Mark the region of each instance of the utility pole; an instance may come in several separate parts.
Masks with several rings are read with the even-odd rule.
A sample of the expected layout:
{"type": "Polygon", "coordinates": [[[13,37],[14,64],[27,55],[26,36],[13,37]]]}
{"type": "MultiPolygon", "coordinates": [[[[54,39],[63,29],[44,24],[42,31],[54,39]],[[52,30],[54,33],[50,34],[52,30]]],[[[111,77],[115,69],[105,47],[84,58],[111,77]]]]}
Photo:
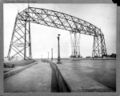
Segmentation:
{"type": "Polygon", "coordinates": [[[60,59],[60,35],[59,33],[57,38],[58,40],[58,53],[57,64],[61,64],[60,59]]]}
{"type": "Polygon", "coordinates": [[[53,60],[53,48],[51,48],[51,60],[53,60]]]}

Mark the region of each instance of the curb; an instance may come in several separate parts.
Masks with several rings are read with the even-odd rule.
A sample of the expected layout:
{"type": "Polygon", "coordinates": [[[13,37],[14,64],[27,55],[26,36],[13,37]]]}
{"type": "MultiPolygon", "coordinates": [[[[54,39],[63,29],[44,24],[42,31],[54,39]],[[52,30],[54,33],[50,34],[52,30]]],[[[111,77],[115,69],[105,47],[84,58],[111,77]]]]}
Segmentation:
{"type": "Polygon", "coordinates": [[[38,63],[34,62],[28,65],[25,65],[25,67],[15,70],[14,69],[8,72],[4,73],[4,79],[5,79],[18,73],[34,65],[38,63]]]}
{"type": "Polygon", "coordinates": [[[71,92],[71,89],[67,82],[62,75],[59,69],[56,64],[56,63],[53,62],[48,60],[43,60],[41,61],[49,63],[52,70],[52,77],[53,77],[55,78],[52,78],[51,83],[51,91],[54,92],[71,92]]]}

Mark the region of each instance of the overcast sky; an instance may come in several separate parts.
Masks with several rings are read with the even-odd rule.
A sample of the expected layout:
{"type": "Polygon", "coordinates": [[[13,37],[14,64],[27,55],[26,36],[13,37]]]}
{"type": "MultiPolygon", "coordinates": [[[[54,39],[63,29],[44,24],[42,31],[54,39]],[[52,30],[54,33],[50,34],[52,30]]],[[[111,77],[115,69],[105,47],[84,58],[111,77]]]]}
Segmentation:
{"type": "MultiPolygon", "coordinates": [[[[105,40],[108,54],[115,53],[116,51],[116,5],[110,4],[30,4],[31,7],[45,8],[54,10],[69,14],[73,16],[75,16],[79,18],[87,21],[95,25],[99,28],[101,28],[102,31],[105,37],[105,40]]],[[[61,49],[61,57],[69,57],[71,54],[71,50],[70,33],[67,31],[66,31],[59,29],[48,27],[41,25],[35,24],[31,24],[32,43],[32,52],[33,58],[48,57],[48,51],[50,55],[51,49],[53,47],[54,57],[57,57],[57,34],[60,33],[61,35],[61,39],[60,43],[61,49]]],[[[25,4],[19,3],[20,4],[13,3],[15,4],[10,3],[8,4],[4,4],[4,56],[6,57],[8,53],[9,46],[15,20],[17,13],[28,7],[28,4],[23,3],[25,4]]],[[[80,53],[83,57],[87,56],[91,56],[92,54],[93,37],[91,36],[81,35],[80,38],[80,53]]]]}

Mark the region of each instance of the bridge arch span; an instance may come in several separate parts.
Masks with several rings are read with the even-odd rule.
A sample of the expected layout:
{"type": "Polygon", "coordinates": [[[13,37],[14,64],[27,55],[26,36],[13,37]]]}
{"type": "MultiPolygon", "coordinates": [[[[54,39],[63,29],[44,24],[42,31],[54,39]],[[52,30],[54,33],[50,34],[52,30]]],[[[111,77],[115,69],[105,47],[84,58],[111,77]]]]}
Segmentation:
{"type": "MultiPolygon", "coordinates": [[[[32,58],[31,45],[31,38],[30,23],[34,23],[43,25],[56,28],[65,30],[70,31],[71,34],[74,34],[74,36],[77,34],[82,34],[89,35],[93,36],[93,45],[92,56],[95,57],[102,57],[106,55],[107,55],[107,53],[105,41],[104,35],[100,29],[94,25],[86,21],[70,15],[60,12],[52,10],[40,8],[30,7],[27,8],[17,14],[14,27],[13,30],[12,36],[9,49],[8,56],[9,59],[13,58],[17,56],[20,56],[25,58],[23,59],[32,58]]],[[[79,47],[77,50],[76,48],[80,46],[79,45],[78,43],[77,45],[78,39],[74,38],[73,46],[72,51],[72,55],[77,57],[77,56],[81,54],[77,54],[75,53],[79,51],[79,47]]]]}

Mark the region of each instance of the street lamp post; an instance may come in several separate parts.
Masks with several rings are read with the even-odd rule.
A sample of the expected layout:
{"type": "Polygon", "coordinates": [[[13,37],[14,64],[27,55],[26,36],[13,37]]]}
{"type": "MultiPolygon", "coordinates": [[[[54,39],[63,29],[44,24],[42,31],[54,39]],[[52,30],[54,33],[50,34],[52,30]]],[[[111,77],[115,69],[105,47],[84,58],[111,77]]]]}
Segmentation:
{"type": "Polygon", "coordinates": [[[51,60],[53,60],[53,48],[51,48],[51,60]]]}
{"type": "Polygon", "coordinates": [[[48,60],[49,58],[49,51],[48,53],[48,60]]]}
{"type": "Polygon", "coordinates": [[[58,53],[57,64],[61,64],[60,59],[60,35],[59,33],[57,38],[58,40],[58,53]]]}

